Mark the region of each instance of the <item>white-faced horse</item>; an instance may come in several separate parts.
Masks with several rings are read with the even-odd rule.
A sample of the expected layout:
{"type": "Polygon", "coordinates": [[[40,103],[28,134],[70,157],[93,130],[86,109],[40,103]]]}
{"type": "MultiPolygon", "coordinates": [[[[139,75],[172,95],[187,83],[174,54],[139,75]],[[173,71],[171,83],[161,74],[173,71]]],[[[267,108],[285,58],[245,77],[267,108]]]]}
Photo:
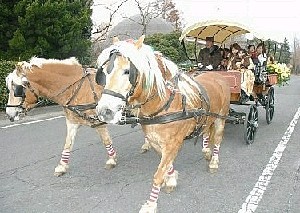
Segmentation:
{"type": "Polygon", "coordinates": [[[157,152],[161,154],[161,159],[153,179],[153,184],[149,199],[142,207],[140,211],[142,213],[156,212],[157,206],[157,200],[161,187],[165,186],[168,191],[172,191],[177,186],[177,177],[178,173],[174,170],[173,163],[181,146],[185,138],[192,134],[197,136],[203,133],[203,152],[207,160],[209,160],[209,170],[214,171],[218,170],[219,158],[219,151],[224,131],[225,121],[229,112],[230,100],[230,90],[226,80],[221,75],[212,72],[208,72],[192,78],[179,71],[177,66],[172,62],[161,55],[157,54],[148,46],[143,44],[144,35],[138,41],[133,43],[115,40],[114,44],[102,52],[98,59],[99,68],[96,75],[97,83],[102,84],[104,88],[102,96],[96,108],[99,118],[105,122],[118,124],[124,122],[124,114],[123,112],[125,108],[138,108],[137,113],[137,122],[141,124],[146,137],[157,152]]]}
{"type": "Polygon", "coordinates": [[[29,63],[25,62],[20,62],[16,65],[16,69],[6,77],[6,83],[9,90],[9,95],[6,112],[11,121],[17,120],[22,111],[26,111],[34,107],[40,95],[57,103],[63,107],[66,119],[67,129],[67,135],[59,164],[55,169],[54,175],[59,176],[67,172],[69,165],[69,160],[77,131],[81,125],[87,125],[95,128],[107,150],[108,155],[108,159],[106,163],[106,168],[111,168],[116,166],[116,152],[112,144],[111,138],[105,124],[98,119],[96,115],[95,108],[96,104],[102,93],[102,87],[95,83],[95,69],[86,69],[81,66],[75,58],[71,58],[64,60],[60,60],[37,58],[32,58],[29,63]]]}

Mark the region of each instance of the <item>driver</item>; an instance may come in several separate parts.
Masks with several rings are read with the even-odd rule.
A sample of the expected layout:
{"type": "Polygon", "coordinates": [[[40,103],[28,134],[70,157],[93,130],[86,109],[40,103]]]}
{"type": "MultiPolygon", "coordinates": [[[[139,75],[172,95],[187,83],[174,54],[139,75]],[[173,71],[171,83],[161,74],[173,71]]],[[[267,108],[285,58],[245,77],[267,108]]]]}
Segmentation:
{"type": "Polygon", "coordinates": [[[222,60],[222,57],[221,52],[218,46],[216,45],[214,45],[214,37],[206,37],[206,43],[205,48],[202,48],[199,53],[198,60],[198,67],[201,69],[207,70],[218,69],[218,67],[220,64],[222,60]]]}

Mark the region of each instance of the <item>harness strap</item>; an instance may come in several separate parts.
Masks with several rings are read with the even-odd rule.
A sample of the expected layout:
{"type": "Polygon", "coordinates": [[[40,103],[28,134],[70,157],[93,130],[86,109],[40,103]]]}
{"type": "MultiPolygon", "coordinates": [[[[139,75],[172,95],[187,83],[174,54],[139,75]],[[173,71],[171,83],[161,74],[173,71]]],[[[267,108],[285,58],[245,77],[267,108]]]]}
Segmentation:
{"type": "Polygon", "coordinates": [[[95,102],[95,103],[98,102],[98,98],[99,99],[95,91],[94,86],[90,77],[90,75],[87,75],[88,81],[89,79],[90,87],[91,87],[95,102]]]}
{"type": "Polygon", "coordinates": [[[126,98],[121,94],[108,89],[104,89],[102,93],[103,94],[105,94],[120,98],[124,101],[126,101],[126,98]]]}
{"type": "Polygon", "coordinates": [[[78,93],[85,79],[85,77],[89,75],[89,73],[87,73],[80,79],[79,84],[75,91],[69,100],[65,105],[67,106],[70,102],[72,102],[78,93]]]}
{"type": "Polygon", "coordinates": [[[169,108],[175,97],[175,90],[172,90],[169,98],[167,102],[157,111],[149,116],[149,117],[153,117],[157,115],[164,110],[167,111],[169,108]]]}

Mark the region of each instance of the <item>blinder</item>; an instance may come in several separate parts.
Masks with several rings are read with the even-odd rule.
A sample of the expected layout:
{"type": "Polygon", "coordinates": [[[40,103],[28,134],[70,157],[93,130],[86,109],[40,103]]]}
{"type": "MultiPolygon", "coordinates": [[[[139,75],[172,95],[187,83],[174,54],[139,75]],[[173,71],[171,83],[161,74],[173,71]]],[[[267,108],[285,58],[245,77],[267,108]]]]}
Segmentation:
{"type": "Polygon", "coordinates": [[[103,73],[103,69],[101,66],[97,71],[96,73],[95,80],[98,85],[105,86],[106,84],[106,76],[104,72],[103,73]]]}
{"type": "MultiPolygon", "coordinates": [[[[112,51],[110,55],[110,58],[104,62],[102,66],[100,66],[96,73],[95,79],[97,84],[103,86],[107,85],[106,84],[106,75],[103,71],[103,65],[109,62],[109,64],[107,68],[107,72],[109,75],[112,71],[114,67],[114,62],[116,58],[116,56],[120,53],[116,51],[112,51]]],[[[131,84],[135,86],[138,75],[138,71],[134,64],[130,61],[129,77],[129,81],[131,84]]]]}
{"type": "Polygon", "coordinates": [[[15,85],[14,94],[15,97],[23,97],[21,98],[25,97],[25,89],[23,85],[15,85]]]}

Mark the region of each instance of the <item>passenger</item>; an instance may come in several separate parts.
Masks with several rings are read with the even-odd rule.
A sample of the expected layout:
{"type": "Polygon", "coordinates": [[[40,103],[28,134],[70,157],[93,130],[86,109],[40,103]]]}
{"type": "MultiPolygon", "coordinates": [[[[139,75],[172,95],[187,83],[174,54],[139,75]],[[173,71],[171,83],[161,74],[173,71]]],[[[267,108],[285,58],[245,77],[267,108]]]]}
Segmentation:
{"type": "Polygon", "coordinates": [[[220,64],[222,59],[221,52],[218,46],[216,45],[214,45],[214,37],[206,37],[206,47],[201,49],[199,53],[198,60],[198,66],[200,69],[209,70],[218,69],[218,67],[220,64]]]}
{"type": "Polygon", "coordinates": [[[241,60],[241,59],[238,54],[241,49],[240,45],[236,43],[235,43],[231,45],[231,52],[229,60],[227,69],[230,70],[237,70],[238,68],[237,63],[242,61],[241,60]]]}
{"type": "Polygon", "coordinates": [[[258,44],[258,45],[256,49],[258,62],[259,62],[260,66],[265,66],[266,64],[267,58],[266,51],[265,47],[263,43],[262,43],[258,44]]]}
{"type": "Polygon", "coordinates": [[[249,55],[245,49],[241,49],[238,54],[241,59],[241,61],[239,65],[236,65],[241,69],[247,69],[252,70],[256,67],[255,66],[250,55],[249,55]]]}
{"type": "Polygon", "coordinates": [[[252,44],[248,46],[248,53],[250,56],[254,64],[257,64],[258,63],[257,54],[254,44],[253,46],[252,44]]]}

